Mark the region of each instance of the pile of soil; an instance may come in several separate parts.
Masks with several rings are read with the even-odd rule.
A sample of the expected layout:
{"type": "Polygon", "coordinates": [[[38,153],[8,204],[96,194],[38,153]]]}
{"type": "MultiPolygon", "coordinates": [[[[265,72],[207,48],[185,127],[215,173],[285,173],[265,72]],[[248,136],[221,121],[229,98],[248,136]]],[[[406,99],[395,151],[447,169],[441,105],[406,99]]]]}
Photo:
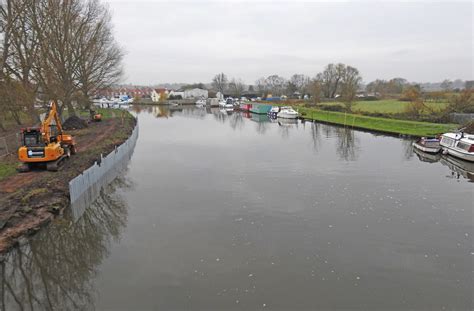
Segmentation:
{"type": "Polygon", "coordinates": [[[72,116],[68,118],[62,125],[65,130],[82,129],[88,127],[88,125],[87,121],[80,118],[76,116],[72,116]]]}
{"type": "Polygon", "coordinates": [[[474,121],[470,121],[470,122],[466,124],[463,128],[464,128],[464,132],[470,134],[474,134],[474,121]]]}

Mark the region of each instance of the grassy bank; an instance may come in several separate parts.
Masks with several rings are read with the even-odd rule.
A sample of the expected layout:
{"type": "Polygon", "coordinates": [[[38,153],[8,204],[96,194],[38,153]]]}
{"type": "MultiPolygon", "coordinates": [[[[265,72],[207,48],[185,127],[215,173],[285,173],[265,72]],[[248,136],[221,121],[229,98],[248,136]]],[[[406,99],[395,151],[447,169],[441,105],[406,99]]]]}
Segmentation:
{"type": "Polygon", "coordinates": [[[304,108],[302,107],[298,109],[305,119],[309,119],[319,121],[348,126],[356,128],[371,130],[388,133],[409,135],[414,136],[429,136],[449,131],[456,128],[457,124],[442,124],[422,122],[410,121],[383,118],[371,117],[360,115],[337,112],[324,111],[311,108],[304,108]]]}
{"type": "Polygon", "coordinates": [[[0,163],[0,180],[1,180],[10,176],[16,173],[16,168],[18,164],[13,161],[13,158],[7,160],[6,157],[0,163]]]}
{"type": "MultiPolygon", "coordinates": [[[[383,99],[385,100],[365,101],[355,101],[352,107],[353,111],[357,111],[371,113],[381,113],[392,114],[403,113],[410,102],[401,101],[394,99],[383,99]]],[[[447,103],[443,102],[426,102],[424,104],[435,111],[440,111],[446,107],[447,103]]],[[[341,102],[327,102],[323,105],[331,105],[344,107],[344,104],[341,102]]]]}

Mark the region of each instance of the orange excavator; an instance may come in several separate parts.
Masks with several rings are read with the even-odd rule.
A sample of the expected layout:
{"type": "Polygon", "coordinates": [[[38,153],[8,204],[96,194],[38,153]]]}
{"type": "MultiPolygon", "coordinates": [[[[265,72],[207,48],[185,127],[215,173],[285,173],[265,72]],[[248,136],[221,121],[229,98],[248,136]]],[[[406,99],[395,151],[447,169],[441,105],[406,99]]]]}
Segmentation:
{"type": "Polygon", "coordinates": [[[44,120],[39,128],[28,128],[22,129],[21,136],[21,146],[18,151],[18,155],[19,159],[22,163],[18,170],[21,172],[29,171],[34,165],[46,165],[47,170],[52,171],[57,171],[64,160],[70,157],[70,155],[76,153],[76,146],[74,138],[70,135],[64,133],[58,113],[56,103],[52,102],[47,116],[44,120]]]}

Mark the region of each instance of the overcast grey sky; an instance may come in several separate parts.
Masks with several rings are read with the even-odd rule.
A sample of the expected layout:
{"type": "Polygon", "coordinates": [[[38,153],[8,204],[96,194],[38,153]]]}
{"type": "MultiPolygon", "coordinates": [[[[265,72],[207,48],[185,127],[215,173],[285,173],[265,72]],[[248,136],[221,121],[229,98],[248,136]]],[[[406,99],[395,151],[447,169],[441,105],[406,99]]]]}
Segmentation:
{"type": "Polygon", "coordinates": [[[116,38],[126,51],[125,64],[126,73],[124,82],[140,84],[155,84],[165,82],[210,82],[215,73],[224,72],[229,76],[241,78],[248,83],[253,83],[258,77],[279,74],[287,78],[296,72],[313,76],[329,62],[342,62],[359,68],[365,82],[380,78],[404,77],[411,81],[435,82],[447,78],[473,79],[473,1],[457,2],[359,1],[317,2],[271,1],[249,2],[227,1],[162,1],[108,0],[113,16],[116,38]]]}

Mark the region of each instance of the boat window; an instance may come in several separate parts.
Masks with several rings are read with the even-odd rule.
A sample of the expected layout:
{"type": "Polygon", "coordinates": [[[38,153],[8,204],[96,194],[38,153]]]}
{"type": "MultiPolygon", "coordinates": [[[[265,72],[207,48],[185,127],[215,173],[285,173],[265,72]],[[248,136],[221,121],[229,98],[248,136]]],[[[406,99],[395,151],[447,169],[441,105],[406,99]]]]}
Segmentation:
{"type": "Polygon", "coordinates": [[[468,151],[470,149],[471,145],[471,144],[463,142],[458,142],[457,147],[464,150],[468,151]]]}

